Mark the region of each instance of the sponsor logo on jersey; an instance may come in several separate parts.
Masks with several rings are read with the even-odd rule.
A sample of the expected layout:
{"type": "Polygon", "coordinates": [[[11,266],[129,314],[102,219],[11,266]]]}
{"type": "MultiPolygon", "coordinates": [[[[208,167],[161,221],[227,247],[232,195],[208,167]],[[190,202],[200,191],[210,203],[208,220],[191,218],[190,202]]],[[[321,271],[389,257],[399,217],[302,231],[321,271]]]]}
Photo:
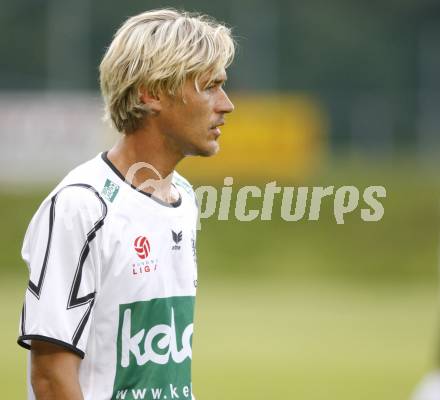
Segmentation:
{"type": "Polygon", "coordinates": [[[182,240],[183,236],[183,232],[182,231],[178,232],[178,233],[173,230],[172,231],[172,238],[175,244],[172,248],[172,250],[180,250],[181,246],[179,244],[182,240]]]}
{"type": "Polygon", "coordinates": [[[119,191],[120,187],[109,179],[107,179],[105,183],[104,187],[101,193],[103,197],[107,199],[108,201],[113,202],[117,195],[119,191]]]}
{"type": "Polygon", "coordinates": [[[139,236],[135,239],[134,244],[134,248],[139,258],[143,260],[147,258],[150,252],[150,244],[148,240],[145,236],[139,236]]]}
{"type": "Polygon", "coordinates": [[[132,335],[131,323],[132,313],[131,308],[124,310],[122,330],[122,344],[121,367],[128,367],[130,364],[130,354],[134,355],[136,364],[140,366],[150,362],[163,365],[168,363],[171,357],[175,363],[181,363],[187,358],[192,358],[192,351],[190,342],[193,332],[193,324],[188,324],[183,331],[180,341],[183,347],[179,350],[177,344],[176,330],[174,308],[171,306],[171,320],[170,325],[164,324],[159,324],[152,327],[146,333],[144,328],[132,335]],[[153,343],[157,343],[157,349],[153,348],[153,343]]]}
{"type": "Polygon", "coordinates": [[[194,297],[190,296],[175,296],[177,297],[162,298],[119,305],[119,326],[116,346],[117,362],[113,393],[112,399],[123,399],[130,400],[138,398],[151,399],[191,399],[191,367],[193,323],[194,297]],[[139,392],[144,393],[144,397],[136,397],[139,392]]]}

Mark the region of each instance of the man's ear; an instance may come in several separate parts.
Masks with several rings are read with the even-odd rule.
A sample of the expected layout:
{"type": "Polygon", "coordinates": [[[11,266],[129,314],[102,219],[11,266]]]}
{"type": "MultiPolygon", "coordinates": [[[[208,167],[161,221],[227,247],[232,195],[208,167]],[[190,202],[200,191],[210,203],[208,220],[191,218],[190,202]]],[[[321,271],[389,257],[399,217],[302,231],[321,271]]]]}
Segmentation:
{"type": "Polygon", "coordinates": [[[139,97],[142,103],[146,105],[146,107],[154,113],[158,113],[160,112],[162,108],[162,104],[159,95],[153,96],[144,88],[142,86],[139,90],[139,97]]]}

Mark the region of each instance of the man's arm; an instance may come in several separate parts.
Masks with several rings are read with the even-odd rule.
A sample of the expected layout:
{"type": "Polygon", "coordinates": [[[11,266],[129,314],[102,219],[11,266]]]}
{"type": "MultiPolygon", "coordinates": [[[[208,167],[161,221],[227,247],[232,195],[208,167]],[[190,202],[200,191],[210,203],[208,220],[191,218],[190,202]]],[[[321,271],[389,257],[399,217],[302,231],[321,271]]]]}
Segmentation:
{"type": "Polygon", "coordinates": [[[79,356],[72,352],[57,345],[45,341],[33,340],[31,350],[31,381],[33,390],[37,400],[84,400],[79,383],[78,371],[81,360],[79,356]]]}

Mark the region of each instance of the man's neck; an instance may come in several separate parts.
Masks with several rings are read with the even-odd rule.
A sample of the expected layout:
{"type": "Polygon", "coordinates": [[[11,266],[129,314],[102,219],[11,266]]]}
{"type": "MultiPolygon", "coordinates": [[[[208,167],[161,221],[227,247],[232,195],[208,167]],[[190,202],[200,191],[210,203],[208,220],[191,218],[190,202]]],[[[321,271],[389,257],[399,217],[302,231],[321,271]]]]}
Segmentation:
{"type": "Polygon", "coordinates": [[[129,134],[124,134],[120,139],[108,152],[107,157],[114,165],[130,184],[143,191],[151,194],[163,201],[170,203],[177,201],[179,197],[177,190],[171,185],[172,175],[177,164],[183,157],[183,155],[174,150],[172,145],[167,142],[164,136],[150,132],[140,131],[129,134]]]}

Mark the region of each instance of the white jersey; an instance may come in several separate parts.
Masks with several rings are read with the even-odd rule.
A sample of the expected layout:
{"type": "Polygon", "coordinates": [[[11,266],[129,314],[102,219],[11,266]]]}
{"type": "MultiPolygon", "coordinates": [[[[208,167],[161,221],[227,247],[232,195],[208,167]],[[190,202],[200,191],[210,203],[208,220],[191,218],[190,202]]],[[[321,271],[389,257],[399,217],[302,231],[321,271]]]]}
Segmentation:
{"type": "MultiPolygon", "coordinates": [[[[30,276],[22,313],[18,343],[29,349],[33,340],[43,340],[57,344],[71,350],[83,358],[79,373],[80,383],[85,400],[134,399],[192,399],[191,371],[193,316],[197,279],[195,240],[196,236],[197,208],[194,192],[188,182],[175,172],[172,180],[180,195],[180,199],[172,205],[164,203],[129,185],[103,153],[71,171],[43,202],[31,221],[25,237],[22,254],[29,268],[30,276]]],[[[30,388],[29,400],[35,398],[30,388]]]]}

